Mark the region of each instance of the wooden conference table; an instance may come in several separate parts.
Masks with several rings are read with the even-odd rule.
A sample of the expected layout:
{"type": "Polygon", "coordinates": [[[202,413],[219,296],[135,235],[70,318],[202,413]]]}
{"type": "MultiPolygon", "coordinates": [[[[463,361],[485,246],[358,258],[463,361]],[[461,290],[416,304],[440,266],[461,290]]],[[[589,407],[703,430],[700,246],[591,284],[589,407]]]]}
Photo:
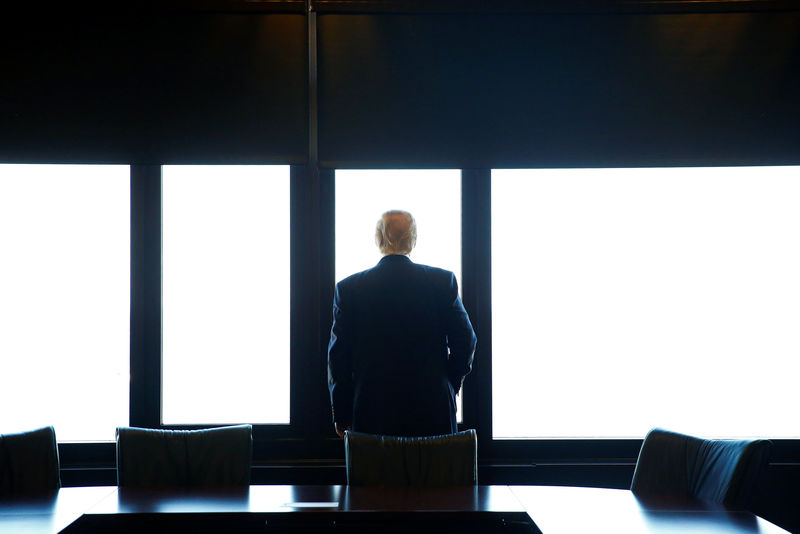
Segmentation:
{"type": "Polygon", "coordinates": [[[542,486],[487,486],[427,489],[332,486],[252,486],[239,490],[158,491],[111,487],[63,488],[52,496],[0,501],[0,534],[80,534],[98,532],[144,532],[148,533],[192,531],[201,533],[256,532],[406,532],[423,529],[445,531],[569,534],[584,532],[645,534],[688,533],[786,533],[782,529],[748,512],[734,511],[693,501],[645,500],[637,498],[627,490],[542,486]]]}

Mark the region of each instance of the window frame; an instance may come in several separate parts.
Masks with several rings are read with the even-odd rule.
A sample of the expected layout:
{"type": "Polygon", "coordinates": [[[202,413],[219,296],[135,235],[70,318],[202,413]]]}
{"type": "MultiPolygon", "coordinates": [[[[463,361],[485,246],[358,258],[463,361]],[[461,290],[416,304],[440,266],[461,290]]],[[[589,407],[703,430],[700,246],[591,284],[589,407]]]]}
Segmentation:
{"type": "MultiPolygon", "coordinates": [[[[290,165],[290,267],[291,278],[290,329],[290,424],[254,425],[253,470],[268,473],[253,480],[280,483],[341,483],[343,460],[341,440],[333,432],[327,388],[326,352],[329,334],[334,283],[335,249],[335,194],[334,169],[303,165],[290,165]],[[308,467],[301,472],[285,471],[284,467],[308,467]]],[[[478,431],[482,479],[488,483],[507,483],[517,480],[530,480],[534,469],[537,474],[552,468],[615,470],[622,474],[632,472],[642,440],[638,439],[496,439],[492,438],[491,267],[491,169],[487,168],[462,169],[462,297],[477,334],[478,345],[472,374],[466,378],[463,391],[463,421],[459,429],[474,428],[478,431]]],[[[131,164],[131,350],[130,425],[167,429],[205,428],[216,425],[160,425],[161,352],[161,166],[156,164],[131,164]]],[[[114,443],[59,443],[65,484],[111,483],[115,462],[114,443]]],[[[800,439],[773,439],[772,462],[796,462],[800,439]]]]}

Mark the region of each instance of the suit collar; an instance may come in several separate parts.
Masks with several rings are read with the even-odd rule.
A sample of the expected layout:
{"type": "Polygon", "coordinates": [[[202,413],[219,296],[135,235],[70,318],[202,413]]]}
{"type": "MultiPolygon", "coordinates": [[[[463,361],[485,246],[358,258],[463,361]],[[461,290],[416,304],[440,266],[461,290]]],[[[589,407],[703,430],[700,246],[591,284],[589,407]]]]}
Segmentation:
{"type": "Polygon", "coordinates": [[[393,255],[386,255],[379,261],[378,265],[399,264],[409,264],[413,263],[407,255],[391,254],[393,255]]]}

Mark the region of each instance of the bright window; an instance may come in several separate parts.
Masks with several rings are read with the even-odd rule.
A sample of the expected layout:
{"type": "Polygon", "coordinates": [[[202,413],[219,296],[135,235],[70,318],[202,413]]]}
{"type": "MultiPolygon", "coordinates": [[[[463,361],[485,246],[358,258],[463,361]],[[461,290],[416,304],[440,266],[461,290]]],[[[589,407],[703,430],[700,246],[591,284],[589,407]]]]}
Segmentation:
{"type": "Polygon", "coordinates": [[[418,230],[417,244],[410,256],[413,261],[446,269],[454,272],[460,283],[461,265],[461,183],[459,170],[336,170],[336,281],[375,265],[382,258],[374,240],[376,224],[382,213],[394,209],[406,210],[414,216],[418,230]]]}
{"type": "Polygon", "coordinates": [[[289,423],[290,307],[290,187],[289,166],[164,166],[163,171],[163,276],[162,421],[166,424],[284,423],[289,423]]]}
{"type": "Polygon", "coordinates": [[[129,382],[130,280],[130,172],[128,166],[85,165],[0,165],[0,354],[0,382],[0,433],[53,425],[59,441],[114,441],[115,427],[128,425],[129,382]]]}
{"type": "Polygon", "coordinates": [[[800,349],[800,167],[700,168],[509,170],[492,172],[493,435],[500,438],[641,437],[654,425],[709,437],[761,436],[798,438],[794,364],[800,349]]]}

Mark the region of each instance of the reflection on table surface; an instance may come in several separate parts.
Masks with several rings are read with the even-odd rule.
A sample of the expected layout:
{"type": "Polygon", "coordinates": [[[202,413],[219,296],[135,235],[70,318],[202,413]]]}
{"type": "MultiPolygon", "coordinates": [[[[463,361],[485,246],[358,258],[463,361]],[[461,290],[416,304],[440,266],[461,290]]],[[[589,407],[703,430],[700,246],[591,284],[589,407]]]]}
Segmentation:
{"type": "Polygon", "coordinates": [[[709,504],[701,501],[676,498],[638,498],[627,490],[592,488],[540,486],[510,486],[511,490],[518,498],[541,531],[546,534],[573,534],[577,532],[616,533],[623,532],[627,534],[648,533],[658,534],[675,533],[733,534],[776,533],[787,533],[783,529],[749,512],[728,510],[720,505],[709,504]]]}
{"type": "Polygon", "coordinates": [[[108,487],[63,488],[45,496],[0,500],[0,533],[5,534],[55,534],[69,527],[67,532],[136,532],[143,528],[152,532],[172,532],[177,527],[202,526],[205,532],[225,532],[234,527],[241,532],[261,532],[266,524],[290,527],[341,529],[364,532],[385,526],[401,533],[427,525],[487,532],[512,526],[520,532],[535,532],[531,519],[544,534],[573,534],[583,532],[642,534],[690,533],[719,534],[786,533],[782,529],[746,511],[732,511],[719,506],[681,499],[639,499],[628,490],[543,486],[485,486],[441,488],[255,485],[250,487],[229,489],[143,489],[108,487]]]}
{"type": "Polygon", "coordinates": [[[359,511],[396,512],[411,511],[456,512],[524,512],[523,507],[507,486],[487,486],[431,488],[389,487],[383,488],[348,486],[292,486],[254,485],[247,488],[175,490],[171,489],[155,489],[121,488],[91,508],[87,513],[96,514],[224,512],[235,513],[269,513],[325,511],[355,512],[359,511]]]}
{"type": "Polygon", "coordinates": [[[106,497],[114,495],[118,489],[114,486],[86,487],[66,488],[37,496],[0,499],[0,533],[7,534],[25,533],[30,534],[56,534],[71,524],[88,510],[92,506],[106,497]]]}

